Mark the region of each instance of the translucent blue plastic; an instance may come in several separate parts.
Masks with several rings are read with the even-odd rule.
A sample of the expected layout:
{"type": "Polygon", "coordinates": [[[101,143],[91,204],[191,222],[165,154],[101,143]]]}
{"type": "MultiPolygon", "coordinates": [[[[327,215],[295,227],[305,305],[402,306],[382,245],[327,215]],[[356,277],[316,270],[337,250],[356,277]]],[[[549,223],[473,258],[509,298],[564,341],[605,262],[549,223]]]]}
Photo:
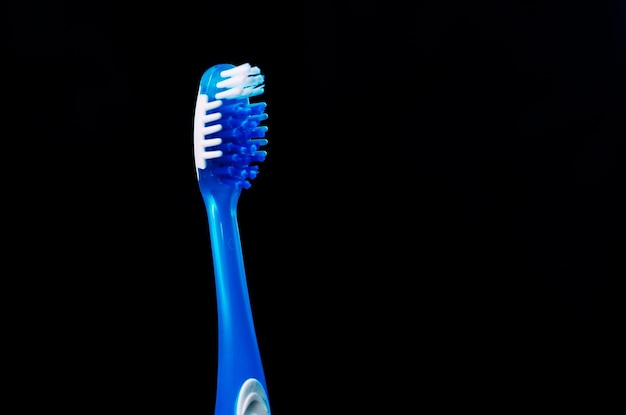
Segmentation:
{"type": "MultiPolygon", "coordinates": [[[[222,105],[213,111],[222,113],[222,118],[217,121],[224,128],[213,135],[222,139],[223,143],[214,148],[223,151],[223,156],[207,161],[206,169],[198,169],[198,182],[207,211],[215,277],[218,318],[218,361],[215,415],[234,415],[239,393],[243,383],[250,378],[258,380],[267,392],[267,387],[251,311],[237,217],[237,206],[241,191],[248,188],[258,172],[256,163],[264,161],[266,153],[259,148],[266,144],[265,133],[267,129],[259,123],[266,118],[264,102],[251,103],[248,97],[243,98],[223,99],[222,105]]],[[[199,93],[208,95],[210,101],[215,100],[215,94],[220,91],[215,84],[223,79],[219,74],[225,69],[233,68],[232,64],[221,64],[210,68],[202,75],[199,93]]]]}

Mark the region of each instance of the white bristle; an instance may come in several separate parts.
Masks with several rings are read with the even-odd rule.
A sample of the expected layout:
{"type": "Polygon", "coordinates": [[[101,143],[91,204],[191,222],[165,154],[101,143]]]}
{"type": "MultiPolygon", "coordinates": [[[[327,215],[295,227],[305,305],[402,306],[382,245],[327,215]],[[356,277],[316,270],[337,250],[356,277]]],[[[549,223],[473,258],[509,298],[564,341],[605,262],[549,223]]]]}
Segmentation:
{"type": "Polygon", "coordinates": [[[217,158],[222,156],[222,152],[218,150],[207,150],[207,148],[213,147],[222,143],[222,138],[206,138],[207,135],[215,133],[222,129],[222,124],[215,124],[205,125],[218,120],[222,117],[220,112],[207,114],[207,111],[215,109],[222,105],[222,101],[218,100],[209,102],[207,94],[198,94],[194,118],[194,155],[196,167],[202,169],[206,168],[206,160],[217,158]]]}
{"type": "Polygon", "coordinates": [[[213,150],[215,151],[207,151],[203,152],[203,156],[202,159],[206,161],[207,160],[217,158],[222,156],[223,155],[222,151],[218,150],[213,150]]]}
{"type": "Polygon", "coordinates": [[[251,65],[249,63],[245,63],[223,71],[220,74],[221,77],[226,78],[232,77],[243,73],[249,73],[251,69],[251,65]]]}
{"type": "Polygon", "coordinates": [[[196,127],[199,133],[204,137],[204,136],[218,132],[222,130],[222,126],[221,124],[217,124],[205,126],[202,122],[202,125],[196,127]]]}
{"type": "Polygon", "coordinates": [[[260,68],[254,67],[247,63],[230,69],[222,71],[220,74],[224,79],[215,85],[219,88],[229,88],[224,91],[216,93],[215,98],[218,99],[240,98],[256,96],[262,94],[264,91],[263,85],[264,81],[264,76],[260,74],[260,68]]]}
{"type": "Polygon", "coordinates": [[[239,87],[237,88],[233,88],[220,92],[216,93],[215,95],[217,99],[223,99],[236,98],[241,96],[243,91],[243,87],[239,87]]]}
{"type": "Polygon", "coordinates": [[[223,103],[219,100],[213,101],[208,101],[208,96],[204,94],[203,95],[203,101],[202,101],[198,103],[202,105],[202,108],[205,112],[211,110],[215,109],[221,106],[222,104],[223,103]]]}
{"type": "Polygon", "coordinates": [[[220,112],[219,112],[207,114],[203,117],[205,123],[208,122],[212,122],[221,119],[222,115],[220,112]]]}
{"type": "Polygon", "coordinates": [[[228,78],[222,81],[216,83],[216,87],[221,88],[230,88],[246,84],[247,74],[245,75],[228,78]]]}

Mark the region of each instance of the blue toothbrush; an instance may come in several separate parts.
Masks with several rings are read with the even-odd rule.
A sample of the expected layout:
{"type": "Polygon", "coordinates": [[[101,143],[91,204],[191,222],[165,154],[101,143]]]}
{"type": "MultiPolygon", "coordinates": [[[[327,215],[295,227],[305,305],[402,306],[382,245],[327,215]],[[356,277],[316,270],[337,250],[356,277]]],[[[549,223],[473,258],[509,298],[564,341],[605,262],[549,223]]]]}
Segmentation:
{"type": "Polygon", "coordinates": [[[215,415],[270,415],[270,410],[266,382],[251,311],[237,218],[237,205],[242,189],[248,189],[259,171],[256,164],[265,160],[266,152],[259,149],[268,143],[264,136],[268,128],[260,123],[267,118],[265,102],[250,103],[250,98],[264,93],[264,77],[258,68],[246,63],[241,65],[219,64],[207,69],[201,77],[194,117],[194,158],[199,186],[207,211],[216,285],[218,324],[218,359],[215,415]]]}

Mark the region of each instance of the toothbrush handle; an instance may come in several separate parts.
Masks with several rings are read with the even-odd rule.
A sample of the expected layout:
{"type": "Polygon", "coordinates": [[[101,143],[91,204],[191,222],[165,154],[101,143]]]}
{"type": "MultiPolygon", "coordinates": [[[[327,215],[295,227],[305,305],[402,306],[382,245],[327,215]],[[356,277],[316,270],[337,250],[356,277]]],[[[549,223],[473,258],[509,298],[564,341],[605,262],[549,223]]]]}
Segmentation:
{"type": "Polygon", "coordinates": [[[204,196],[209,224],[214,266],[218,319],[218,361],[215,415],[231,415],[245,412],[244,406],[253,405],[258,414],[270,414],[267,401],[266,384],[251,311],[237,217],[237,207],[239,192],[228,189],[222,192],[215,190],[204,196]]]}

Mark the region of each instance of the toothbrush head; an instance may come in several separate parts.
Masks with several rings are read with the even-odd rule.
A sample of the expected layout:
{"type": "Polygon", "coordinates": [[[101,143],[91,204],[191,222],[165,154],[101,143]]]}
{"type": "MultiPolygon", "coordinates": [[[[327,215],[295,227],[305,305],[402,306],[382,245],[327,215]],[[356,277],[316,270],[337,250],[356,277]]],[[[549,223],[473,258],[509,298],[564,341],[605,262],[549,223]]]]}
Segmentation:
{"type": "Polygon", "coordinates": [[[206,70],[201,78],[194,114],[194,157],[198,181],[203,186],[230,186],[239,189],[251,187],[251,182],[258,174],[258,163],[265,160],[267,153],[260,149],[268,143],[265,134],[268,128],[260,123],[269,117],[265,114],[266,102],[251,103],[249,99],[264,93],[264,77],[258,68],[246,63],[238,66],[227,64],[218,64],[206,70]]]}

